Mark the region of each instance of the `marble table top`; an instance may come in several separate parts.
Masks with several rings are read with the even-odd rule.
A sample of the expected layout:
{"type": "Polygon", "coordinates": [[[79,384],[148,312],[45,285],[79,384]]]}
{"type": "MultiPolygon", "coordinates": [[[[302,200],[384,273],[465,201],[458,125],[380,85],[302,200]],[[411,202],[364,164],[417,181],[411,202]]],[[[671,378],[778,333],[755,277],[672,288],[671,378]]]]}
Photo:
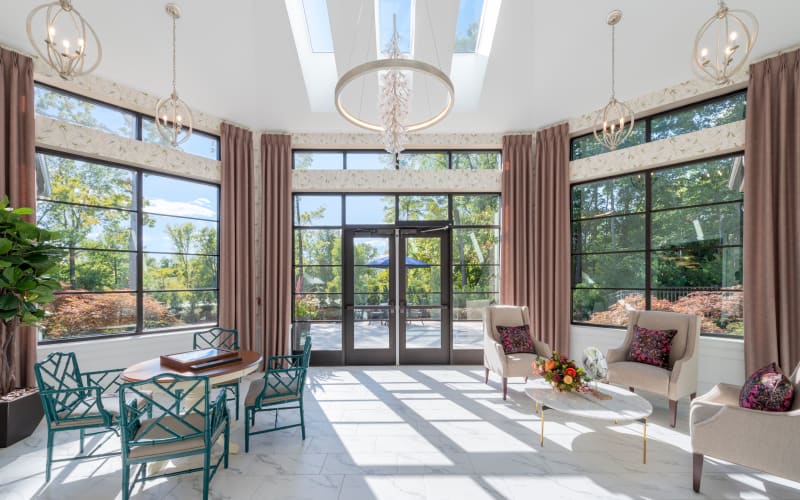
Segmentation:
{"type": "MultiPolygon", "coordinates": [[[[543,379],[539,378],[531,381],[524,391],[527,395],[540,404],[564,413],[578,417],[602,420],[623,421],[637,420],[645,418],[652,413],[653,408],[650,402],[638,395],[626,389],[603,383],[597,384],[597,388],[600,392],[611,396],[611,399],[602,400],[589,393],[569,392],[554,391],[551,385],[543,379]]],[[[590,387],[594,388],[593,382],[590,387]]]]}

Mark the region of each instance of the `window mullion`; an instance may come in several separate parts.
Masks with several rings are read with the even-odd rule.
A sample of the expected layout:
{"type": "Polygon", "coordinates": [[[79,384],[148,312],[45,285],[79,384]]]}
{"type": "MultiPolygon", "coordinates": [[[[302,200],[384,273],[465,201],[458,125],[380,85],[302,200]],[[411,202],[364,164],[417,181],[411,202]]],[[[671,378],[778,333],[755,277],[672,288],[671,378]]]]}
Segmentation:
{"type": "Polygon", "coordinates": [[[143,206],[144,202],[143,197],[143,175],[141,170],[138,170],[136,176],[137,217],[136,228],[137,241],[136,264],[136,333],[144,332],[144,320],[143,291],[144,287],[143,282],[143,230],[144,220],[143,206]]]}

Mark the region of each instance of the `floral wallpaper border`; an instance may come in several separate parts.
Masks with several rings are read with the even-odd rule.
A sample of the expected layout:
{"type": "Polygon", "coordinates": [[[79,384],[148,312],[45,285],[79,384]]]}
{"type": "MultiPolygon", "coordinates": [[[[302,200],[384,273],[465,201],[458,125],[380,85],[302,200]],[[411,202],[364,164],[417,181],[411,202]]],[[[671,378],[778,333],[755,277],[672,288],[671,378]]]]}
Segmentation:
{"type": "Polygon", "coordinates": [[[221,179],[221,162],[193,155],[154,144],[129,139],[90,128],[59,121],[37,115],[35,125],[36,145],[45,148],[143,168],[156,172],[168,173],[209,182],[219,183],[221,179]]]}
{"type": "Polygon", "coordinates": [[[745,120],[736,122],[623,149],[577,160],[570,162],[570,182],[578,182],[679,163],[743,150],[745,143],[745,120]]]}
{"type": "MultiPolygon", "coordinates": [[[[409,135],[408,149],[456,149],[460,148],[473,149],[500,149],[502,145],[502,134],[485,134],[455,133],[453,134],[413,134],[409,135]]],[[[292,148],[305,149],[317,148],[322,149],[353,149],[357,148],[370,149],[384,149],[379,134],[357,133],[295,133],[291,134],[292,148]]]]}
{"type": "Polygon", "coordinates": [[[429,171],[385,170],[336,170],[294,170],[292,177],[292,192],[370,192],[433,193],[459,192],[468,193],[500,193],[502,172],[498,170],[451,170],[429,171]]]}

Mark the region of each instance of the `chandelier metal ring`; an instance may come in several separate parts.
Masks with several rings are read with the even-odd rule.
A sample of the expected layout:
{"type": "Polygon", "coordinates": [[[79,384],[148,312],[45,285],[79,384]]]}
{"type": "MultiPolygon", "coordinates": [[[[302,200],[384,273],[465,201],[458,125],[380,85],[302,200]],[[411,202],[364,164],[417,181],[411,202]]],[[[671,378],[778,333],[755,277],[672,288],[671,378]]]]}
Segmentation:
{"type": "Polygon", "coordinates": [[[28,38],[36,53],[65,80],[89,74],[98,67],[102,59],[102,48],[98,35],[82,15],[72,5],[71,0],[59,0],[54,2],[41,5],[33,9],[28,15],[26,21],[26,27],[28,38]],[[71,47],[69,38],[62,40],[63,47],[59,48],[55,40],[55,26],[58,18],[63,15],[68,18],[77,37],[75,47],[71,47]],[[44,41],[45,51],[41,49],[33,33],[33,21],[37,14],[47,8],[45,15],[45,24],[47,31],[44,41]],[[88,69],[84,68],[86,61],[86,48],[93,44],[96,51],[96,60],[88,69]]]}
{"type": "Polygon", "coordinates": [[[369,74],[387,70],[408,70],[421,72],[433,77],[442,84],[447,92],[447,102],[444,108],[429,118],[406,126],[406,131],[411,132],[419,131],[432,126],[444,119],[451,110],[454,103],[454,86],[449,77],[439,69],[432,65],[421,61],[410,59],[380,59],[361,64],[347,71],[339,80],[335,89],[335,102],[337,109],[342,116],[350,122],[360,127],[377,132],[384,132],[384,127],[379,124],[360,119],[346,109],[342,101],[341,96],[346,87],[356,79],[369,74]]]}

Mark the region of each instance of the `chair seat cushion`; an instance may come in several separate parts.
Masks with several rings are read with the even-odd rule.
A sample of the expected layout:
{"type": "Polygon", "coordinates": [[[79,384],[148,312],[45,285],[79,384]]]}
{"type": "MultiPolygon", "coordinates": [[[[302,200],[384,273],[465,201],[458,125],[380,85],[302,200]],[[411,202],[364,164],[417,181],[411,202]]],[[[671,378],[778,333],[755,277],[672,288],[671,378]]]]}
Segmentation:
{"type": "MultiPolygon", "coordinates": [[[[188,437],[186,439],[161,443],[136,445],[131,447],[127,456],[131,459],[149,459],[195,451],[199,453],[205,449],[205,442],[203,434],[205,427],[205,420],[203,416],[193,413],[180,419],[170,416],[163,416],[155,426],[156,418],[142,420],[133,440],[163,440],[174,438],[175,434],[188,437]],[[199,436],[195,428],[201,430],[199,436]]],[[[224,430],[224,425],[220,425],[216,430],[210,442],[215,442],[224,430]]]]}
{"type": "Polygon", "coordinates": [[[284,377],[285,385],[282,384],[280,387],[267,387],[265,392],[266,383],[264,378],[251,381],[245,400],[245,407],[251,407],[256,406],[256,401],[259,395],[264,391],[264,396],[262,399],[262,404],[270,404],[299,399],[297,392],[297,380],[290,381],[284,377]]]}
{"type": "Polygon", "coordinates": [[[533,363],[537,358],[536,354],[524,353],[506,355],[507,365],[507,371],[503,376],[510,377],[529,377],[534,375],[533,368],[533,363]]]}
{"type": "Polygon", "coordinates": [[[739,405],[744,408],[756,410],[780,412],[789,411],[792,407],[794,388],[791,382],[774,362],[750,374],[741,390],[739,398],[739,405]]]}
{"type": "Polygon", "coordinates": [[[642,363],[630,361],[611,363],[608,366],[608,379],[609,383],[631,386],[661,395],[668,395],[670,376],[670,371],[666,369],[642,363]]]}
{"type": "Polygon", "coordinates": [[[671,343],[678,330],[658,330],[646,328],[635,325],[633,329],[633,336],[630,345],[627,360],[651,365],[662,368],[669,366],[669,362],[671,349],[671,343]]]}
{"type": "Polygon", "coordinates": [[[496,328],[500,337],[502,346],[505,354],[528,353],[536,353],[535,345],[531,336],[529,327],[528,325],[512,326],[498,326],[496,328]]]}

